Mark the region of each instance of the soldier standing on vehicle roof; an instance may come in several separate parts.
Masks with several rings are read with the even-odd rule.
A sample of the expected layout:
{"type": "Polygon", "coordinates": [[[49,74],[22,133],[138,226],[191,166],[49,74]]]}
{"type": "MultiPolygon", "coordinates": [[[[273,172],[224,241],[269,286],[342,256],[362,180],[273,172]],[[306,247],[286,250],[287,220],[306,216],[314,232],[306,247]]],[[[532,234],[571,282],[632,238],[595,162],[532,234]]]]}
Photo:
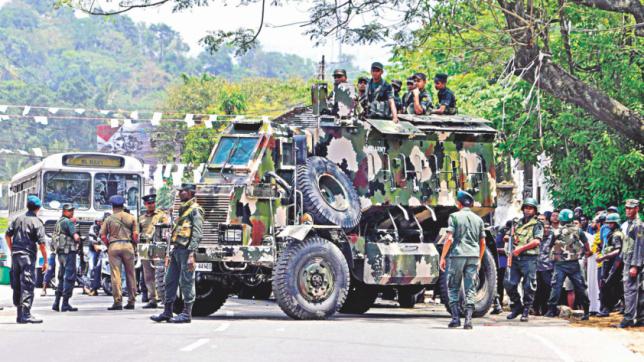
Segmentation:
{"type": "Polygon", "coordinates": [[[407,88],[407,92],[403,95],[402,100],[402,106],[403,110],[402,113],[409,114],[408,110],[410,106],[413,108],[414,97],[413,92],[416,86],[415,79],[412,75],[411,77],[408,77],[406,82],[407,88]]]}
{"type": "Polygon", "coordinates": [[[438,92],[438,108],[432,111],[433,114],[438,114],[453,115],[457,113],[456,102],[456,98],[452,91],[446,86],[448,77],[447,74],[440,73],[435,76],[434,80],[435,88],[438,92]]]}
{"type": "Polygon", "coordinates": [[[606,242],[602,248],[602,253],[596,260],[602,263],[600,286],[600,292],[601,310],[597,317],[607,317],[613,309],[615,305],[623,295],[622,270],[622,263],[620,257],[622,247],[625,237],[624,233],[620,229],[620,216],[616,213],[609,213],[606,217],[605,223],[609,229],[606,242]]]}
{"type": "MultiPolygon", "coordinates": [[[[147,211],[139,217],[140,231],[140,244],[151,243],[155,230],[155,225],[159,223],[165,224],[169,223],[169,219],[164,211],[156,209],[156,194],[150,194],[142,197],[147,211]]],[[[157,308],[159,302],[160,302],[157,289],[156,290],[154,261],[150,259],[141,260],[145,284],[147,288],[149,300],[148,304],[145,305],[141,308],[148,309],[157,308]]]]}
{"type": "Polygon", "coordinates": [[[619,326],[621,328],[644,325],[644,291],[641,285],[644,272],[644,224],[640,219],[638,214],[639,210],[639,200],[635,199],[628,199],[625,204],[627,220],[626,225],[626,233],[621,256],[624,264],[623,271],[624,303],[625,301],[624,316],[619,326]]]}
{"type": "Polygon", "coordinates": [[[568,209],[562,209],[558,216],[561,226],[560,231],[550,248],[550,260],[554,261],[554,271],[552,279],[552,287],[548,303],[548,311],[544,316],[551,317],[556,317],[559,313],[557,307],[564,281],[567,276],[572,283],[576,296],[579,298],[578,303],[583,307],[584,313],[581,320],[589,320],[589,301],[587,293],[587,288],[579,261],[584,255],[590,256],[590,248],[584,232],[577,226],[573,222],[573,211],[568,209]]]}
{"type": "Polygon", "coordinates": [[[427,113],[427,111],[432,109],[432,100],[430,95],[425,88],[427,80],[426,74],[418,72],[414,75],[414,79],[416,86],[412,91],[413,97],[413,101],[412,106],[408,111],[410,114],[423,115],[427,113]]]}
{"type": "Polygon", "coordinates": [[[333,92],[329,95],[328,99],[332,106],[331,112],[332,114],[341,118],[348,118],[350,114],[355,108],[357,100],[354,87],[347,81],[347,77],[346,70],[342,69],[337,69],[333,71],[334,85],[333,92]]]}
{"type": "Polygon", "coordinates": [[[114,302],[108,310],[134,309],[136,297],[135,264],[135,243],[138,238],[138,225],[134,216],[124,211],[125,199],[120,195],[115,195],[109,198],[112,206],[112,214],[103,222],[100,232],[102,241],[108,248],[109,263],[111,270],[111,280],[114,302]],[[123,308],[122,301],[122,285],[121,274],[122,266],[125,270],[127,290],[128,290],[128,304],[123,308]]]}
{"type": "Polygon", "coordinates": [[[64,204],[62,207],[62,215],[56,224],[52,237],[53,247],[56,251],[59,266],[58,273],[58,284],[53,305],[51,310],[64,312],[68,311],[73,312],[79,310],[68,303],[73,293],[73,289],[76,281],[76,269],[77,253],[80,241],[80,237],[72,220],[74,213],[74,207],[70,204],[64,204]],[[61,297],[63,298],[62,305],[60,305],[61,297]]]}
{"type": "Polygon", "coordinates": [[[508,265],[508,276],[504,281],[504,285],[512,303],[511,313],[507,317],[507,319],[513,319],[520,315],[523,322],[527,322],[529,311],[533,303],[536,290],[536,272],[539,249],[540,244],[543,239],[544,233],[544,226],[536,217],[538,209],[538,204],[536,200],[532,198],[526,198],[523,203],[522,209],[524,216],[513,223],[513,226],[506,236],[509,251],[511,242],[512,252],[509,256],[508,265]],[[518,290],[518,285],[523,279],[523,304],[518,290]]]}
{"type": "Polygon", "coordinates": [[[485,250],[485,233],[483,220],[470,209],[474,201],[472,195],[460,189],[457,194],[457,206],[460,210],[450,215],[448,221],[447,238],[441,254],[440,269],[444,272],[447,266],[449,292],[448,290],[450,311],[452,319],[449,324],[448,328],[455,328],[460,326],[459,296],[462,282],[465,290],[465,314],[464,329],[472,329],[472,317],[474,310],[477,285],[477,275],[485,250]]]}
{"type": "Polygon", "coordinates": [[[385,81],[382,77],[384,70],[382,63],[378,62],[374,62],[371,66],[371,73],[372,77],[369,81],[367,87],[367,96],[369,104],[367,110],[367,118],[382,119],[390,119],[397,123],[398,123],[398,118],[397,111],[393,96],[393,90],[390,84],[385,81]]]}
{"type": "Polygon", "coordinates": [[[166,263],[165,288],[165,301],[163,313],[150,317],[154,321],[159,322],[166,321],[172,323],[191,323],[192,309],[195,298],[195,271],[196,267],[195,254],[202,237],[203,218],[203,210],[195,198],[196,185],[186,183],[181,186],[179,197],[182,203],[178,213],[179,217],[174,222],[172,230],[171,243],[174,246],[166,263]],[[176,297],[179,286],[184,299],[184,308],[181,314],[172,317],[172,307],[176,297]]]}
{"type": "Polygon", "coordinates": [[[30,312],[33,302],[36,273],[35,271],[37,254],[36,245],[37,243],[44,260],[42,271],[47,270],[47,254],[45,246],[46,239],[44,224],[37,216],[42,204],[40,199],[34,195],[28,195],[27,200],[27,213],[19,216],[11,222],[5,234],[5,239],[11,254],[10,284],[13,291],[13,303],[17,309],[17,323],[21,324],[30,323],[42,323],[41,319],[35,318],[30,312]]]}
{"type": "Polygon", "coordinates": [[[358,87],[358,102],[362,111],[359,115],[362,116],[366,115],[368,109],[369,101],[367,95],[367,88],[368,80],[365,76],[358,77],[357,89],[358,87]]]}
{"type": "Polygon", "coordinates": [[[395,79],[391,81],[391,82],[394,94],[394,100],[396,107],[397,110],[399,114],[403,112],[402,105],[402,100],[400,94],[402,83],[400,80],[395,79]]]}

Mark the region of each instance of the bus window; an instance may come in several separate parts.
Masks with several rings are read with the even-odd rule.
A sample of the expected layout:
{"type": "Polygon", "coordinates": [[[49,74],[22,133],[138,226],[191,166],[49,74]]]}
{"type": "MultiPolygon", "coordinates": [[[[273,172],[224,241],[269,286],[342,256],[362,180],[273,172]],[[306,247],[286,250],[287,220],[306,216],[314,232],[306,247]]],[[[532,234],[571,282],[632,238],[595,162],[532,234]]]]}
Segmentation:
{"type": "Polygon", "coordinates": [[[50,171],[45,173],[44,178],[44,186],[45,190],[44,201],[44,207],[52,209],[60,209],[64,203],[71,203],[76,208],[82,210],[87,210],[90,206],[90,188],[91,176],[87,173],[65,172],[54,172],[50,171]]]}
{"type": "Polygon", "coordinates": [[[110,197],[114,195],[122,195],[126,200],[127,207],[132,210],[136,210],[137,202],[139,198],[139,190],[140,178],[138,175],[124,174],[118,174],[96,173],[94,181],[94,207],[98,210],[103,210],[111,208],[111,204],[109,202],[110,197]]]}

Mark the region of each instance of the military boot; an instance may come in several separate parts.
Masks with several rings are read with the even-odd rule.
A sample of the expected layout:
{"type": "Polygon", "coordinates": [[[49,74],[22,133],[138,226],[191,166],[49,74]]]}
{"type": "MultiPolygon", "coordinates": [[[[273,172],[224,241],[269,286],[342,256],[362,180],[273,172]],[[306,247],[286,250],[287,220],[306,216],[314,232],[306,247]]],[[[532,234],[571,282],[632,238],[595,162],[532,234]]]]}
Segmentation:
{"type": "Polygon", "coordinates": [[[74,312],[78,311],[78,308],[76,308],[70,305],[69,302],[69,297],[64,297],[63,300],[61,308],[61,312],[74,312]]]}
{"type": "Polygon", "coordinates": [[[493,307],[491,314],[496,315],[501,314],[503,311],[501,303],[499,297],[495,297],[493,307]]]}
{"type": "Polygon", "coordinates": [[[515,319],[516,317],[520,315],[523,308],[523,306],[519,304],[513,306],[510,313],[506,318],[509,320],[515,319]]]}
{"type": "Polygon", "coordinates": [[[602,308],[600,312],[597,315],[597,317],[603,318],[604,317],[608,317],[610,314],[610,310],[606,308],[602,308]]]}
{"type": "Polygon", "coordinates": [[[22,320],[23,312],[23,308],[22,306],[18,306],[17,309],[17,313],[16,322],[20,324],[22,320]]]}
{"type": "Polygon", "coordinates": [[[60,311],[60,307],[61,295],[57,292],[56,291],[54,302],[52,306],[52,310],[55,311],[59,312],[60,311]]]}
{"type": "Polygon", "coordinates": [[[164,306],[164,311],[160,314],[151,316],[150,319],[156,322],[158,322],[169,321],[172,317],[173,319],[172,306],[173,308],[173,303],[165,303],[164,306]]]}
{"type": "Polygon", "coordinates": [[[156,301],[155,300],[151,300],[141,308],[146,309],[154,309],[158,308],[158,305],[156,301]]]}
{"type": "Polygon", "coordinates": [[[170,323],[191,323],[192,305],[192,303],[185,303],[184,306],[183,312],[167,321],[170,323]]]}
{"type": "Polygon", "coordinates": [[[25,308],[23,307],[21,312],[22,316],[19,322],[17,323],[24,324],[28,324],[26,323],[35,324],[41,323],[44,322],[40,319],[35,318],[32,314],[31,316],[30,310],[29,308],[25,308]]]}
{"type": "Polygon", "coordinates": [[[522,322],[528,322],[529,318],[529,314],[530,308],[526,307],[523,310],[520,320],[522,322]]]}
{"type": "Polygon", "coordinates": [[[636,325],[636,323],[632,320],[623,319],[617,327],[620,328],[626,328],[635,327],[636,325]]]}
{"type": "Polygon", "coordinates": [[[472,323],[472,318],[474,310],[474,308],[472,307],[467,307],[466,312],[464,324],[464,329],[471,329],[473,328],[472,323]]]}
{"type": "Polygon", "coordinates": [[[460,317],[460,311],[458,305],[453,305],[450,310],[452,319],[448,325],[448,328],[456,328],[461,326],[460,317]]]}
{"type": "Polygon", "coordinates": [[[589,304],[584,304],[583,307],[584,313],[582,317],[581,318],[582,321],[589,320],[590,313],[589,310],[589,304]]]}
{"type": "Polygon", "coordinates": [[[550,317],[551,318],[556,317],[559,315],[559,311],[557,307],[555,306],[550,306],[549,305],[548,310],[544,316],[546,317],[550,317]]]}

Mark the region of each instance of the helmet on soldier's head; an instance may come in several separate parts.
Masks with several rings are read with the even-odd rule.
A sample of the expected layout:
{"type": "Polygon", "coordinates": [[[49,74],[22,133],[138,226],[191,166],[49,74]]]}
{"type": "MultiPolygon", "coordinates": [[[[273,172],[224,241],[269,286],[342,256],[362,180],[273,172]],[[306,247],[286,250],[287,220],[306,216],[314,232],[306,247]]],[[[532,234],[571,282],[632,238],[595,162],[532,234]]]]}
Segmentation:
{"type": "Polygon", "coordinates": [[[521,209],[523,210],[524,207],[529,206],[536,208],[534,209],[537,210],[538,210],[538,203],[536,199],[529,197],[524,199],[521,209]]]}
{"type": "Polygon", "coordinates": [[[564,209],[562,210],[561,210],[558,216],[558,220],[561,222],[566,222],[564,223],[570,222],[573,220],[574,216],[574,214],[572,210],[568,209],[564,209]]]}
{"type": "Polygon", "coordinates": [[[619,223],[620,221],[620,215],[617,213],[611,213],[606,216],[606,223],[619,223]]]}

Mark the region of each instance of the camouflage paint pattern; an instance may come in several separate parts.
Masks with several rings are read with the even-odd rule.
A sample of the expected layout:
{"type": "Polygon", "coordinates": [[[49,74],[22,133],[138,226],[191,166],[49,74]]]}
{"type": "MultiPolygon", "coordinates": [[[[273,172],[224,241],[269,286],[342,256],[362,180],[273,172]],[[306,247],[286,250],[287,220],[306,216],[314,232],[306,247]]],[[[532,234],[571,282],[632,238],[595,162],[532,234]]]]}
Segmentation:
{"type": "Polygon", "coordinates": [[[430,243],[415,244],[407,243],[393,243],[389,244],[368,242],[366,245],[366,254],[364,265],[363,281],[368,284],[387,285],[406,285],[421,284],[426,285],[435,283],[439,275],[438,265],[439,255],[435,245],[430,243]]]}
{"type": "Polygon", "coordinates": [[[557,235],[550,252],[550,259],[554,261],[562,261],[577,260],[581,259],[584,252],[584,246],[579,236],[580,229],[572,224],[567,224],[560,228],[558,235],[557,235]]]}

